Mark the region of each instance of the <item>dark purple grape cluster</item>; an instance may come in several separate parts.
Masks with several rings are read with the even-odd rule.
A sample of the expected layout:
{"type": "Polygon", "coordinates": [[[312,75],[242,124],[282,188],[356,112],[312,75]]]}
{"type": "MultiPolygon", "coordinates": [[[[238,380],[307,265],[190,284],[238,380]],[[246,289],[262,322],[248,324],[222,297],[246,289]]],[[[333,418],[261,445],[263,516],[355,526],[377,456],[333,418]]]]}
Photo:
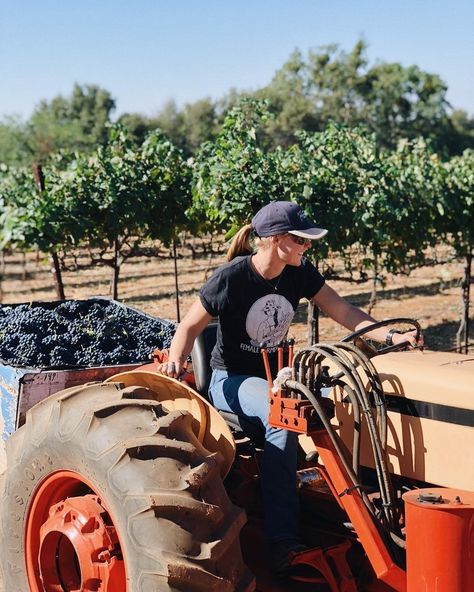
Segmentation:
{"type": "Polygon", "coordinates": [[[13,366],[26,367],[56,368],[79,366],[84,367],[139,363],[149,360],[152,351],[157,348],[168,348],[176,328],[173,322],[152,317],[113,301],[102,299],[70,300],[59,303],[49,302],[4,306],[0,306],[0,359],[5,363],[13,366]]]}

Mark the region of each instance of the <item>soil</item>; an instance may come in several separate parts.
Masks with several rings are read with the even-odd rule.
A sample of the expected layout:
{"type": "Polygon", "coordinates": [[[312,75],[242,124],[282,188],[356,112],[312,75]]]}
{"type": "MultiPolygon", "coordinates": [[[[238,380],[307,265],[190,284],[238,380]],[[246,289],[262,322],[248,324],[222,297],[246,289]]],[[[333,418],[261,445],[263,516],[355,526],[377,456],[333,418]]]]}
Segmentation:
{"type": "MultiPolygon", "coordinates": [[[[378,298],[371,315],[378,319],[393,317],[410,317],[418,320],[423,328],[427,348],[439,350],[454,350],[456,342],[456,334],[459,324],[461,299],[460,284],[462,276],[462,263],[451,261],[418,268],[407,275],[387,275],[382,286],[378,289],[378,298]]],[[[162,248],[157,256],[134,258],[125,262],[121,268],[118,299],[128,305],[158,317],[177,320],[178,316],[175,293],[174,262],[168,251],[162,248]]],[[[3,304],[55,299],[53,280],[47,258],[31,253],[25,259],[18,253],[6,257],[2,284],[3,304]]],[[[195,298],[200,286],[218,265],[224,262],[224,245],[214,243],[212,253],[208,244],[205,252],[194,244],[195,258],[188,244],[178,252],[179,309],[181,319],[195,298]]],[[[85,252],[76,261],[84,269],[64,271],[64,279],[66,298],[82,299],[97,296],[110,297],[110,285],[111,267],[85,267],[88,261],[85,252]]],[[[351,282],[340,266],[336,265],[337,278],[328,278],[328,283],[352,303],[366,310],[370,300],[371,282],[351,282]]],[[[290,333],[296,340],[297,347],[307,345],[306,304],[300,304],[290,333]]],[[[348,332],[330,319],[322,317],[320,321],[320,341],[339,339],[348,332]]],[[[434,258],[445,261],[449,260],[449,253],[431,253],[434,258]]],[[[471,323],[471,347],[474,340],[474,323],[471,323]]]]}

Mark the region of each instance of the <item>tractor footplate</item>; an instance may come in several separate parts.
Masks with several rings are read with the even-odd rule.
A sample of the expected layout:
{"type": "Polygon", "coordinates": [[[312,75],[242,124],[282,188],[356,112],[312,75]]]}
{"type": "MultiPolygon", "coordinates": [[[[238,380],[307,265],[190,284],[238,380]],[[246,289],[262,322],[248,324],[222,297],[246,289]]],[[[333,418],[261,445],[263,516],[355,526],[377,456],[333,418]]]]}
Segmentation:
{"type": "Polygon", "coordinates": [[[346,554],[351,547],[350,541],[345,541],[340,544],[326,548],[315,548],[292,554],[290,561],[291,574],[289,574],[291,578],[303,582],[319,584],[325,584],[329,587],[331,592],[357,592],[356,582],[346,558],[346,554]]]}

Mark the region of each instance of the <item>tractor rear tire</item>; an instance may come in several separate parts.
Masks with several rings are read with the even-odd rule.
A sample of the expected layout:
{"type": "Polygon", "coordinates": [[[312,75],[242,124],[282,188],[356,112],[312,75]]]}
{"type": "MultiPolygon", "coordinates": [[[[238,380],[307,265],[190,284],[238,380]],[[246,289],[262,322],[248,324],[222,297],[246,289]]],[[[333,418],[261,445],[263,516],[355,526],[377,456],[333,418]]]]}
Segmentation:
{"type": "Polygon", "coordinates": [[[5,589],[11,592],[40,592],[52,590],[99,590],[103,592],[245,592],[254,590],[254,578],[243,562],[239,542],[240,531],[245,521],[244,512],[230,502],[222,482],[219,454],[212,454],[201,445],[192,431],[192,415],[182,411],[167,412],[153,397],[153,393],[142,387],[125,387],[119,383],[102,383],[70,388],[44,400],[29,411],[25,423],[7,442],[7,468],[4,474],[0,508],[1,558],[5,589]],[[76,533],[68,539],[72,527],[76,533]]]}

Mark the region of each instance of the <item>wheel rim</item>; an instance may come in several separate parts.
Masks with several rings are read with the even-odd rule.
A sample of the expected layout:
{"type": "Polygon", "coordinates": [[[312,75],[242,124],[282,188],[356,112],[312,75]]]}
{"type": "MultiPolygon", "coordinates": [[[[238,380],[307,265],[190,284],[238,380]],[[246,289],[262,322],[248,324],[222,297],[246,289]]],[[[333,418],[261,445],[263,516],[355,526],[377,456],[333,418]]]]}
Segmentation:
{"type": "Polygon", "coordinates": [[[45,478],[34,492],[26,523],[25,542],[25,553],[27,576],[31,592],[68,592],[91,591],[126,592],[126,572],[117,530],[109,513],[101,497],[84,477],[72,471],[58,471],[45,478]]]}

